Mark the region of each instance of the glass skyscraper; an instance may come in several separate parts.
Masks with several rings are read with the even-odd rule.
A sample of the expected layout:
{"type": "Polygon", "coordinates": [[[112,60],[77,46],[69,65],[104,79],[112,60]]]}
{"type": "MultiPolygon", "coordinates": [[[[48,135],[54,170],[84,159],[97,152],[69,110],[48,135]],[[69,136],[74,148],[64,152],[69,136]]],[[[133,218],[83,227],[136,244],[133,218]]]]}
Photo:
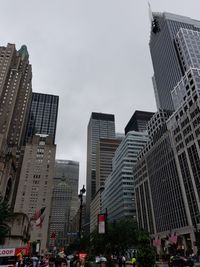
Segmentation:
{"type": "Polygon", "coordinates": [[[45,134],[49,135],[53,138],[53,142],[55,142],[55,138],[57,121],[58,108],[59,98],[58,96],[46,94],[37,93],[33,93],[32,96],[32,100],[31,105],[28,122],[25,141],[27,142],[31,140],[34,134],[45,134]]]}
{"type": "Polygon", "coordinates": [[[153,13],[152,16],[153,17],[151,30],[150,43],[149,42],[153,66],[154,71],[153,82],[156,99],[157,109],[174,110],[171,96],[171,92],[180,80],[184,73],[184,69],[182,68],[181,59],[178,53],[175,40],[178,32],[181,28],[190,29],[196,31],[200,31],[200,21],[195,20],[188,17],[173,14],[164,12],[165,13],[153,13]]]}

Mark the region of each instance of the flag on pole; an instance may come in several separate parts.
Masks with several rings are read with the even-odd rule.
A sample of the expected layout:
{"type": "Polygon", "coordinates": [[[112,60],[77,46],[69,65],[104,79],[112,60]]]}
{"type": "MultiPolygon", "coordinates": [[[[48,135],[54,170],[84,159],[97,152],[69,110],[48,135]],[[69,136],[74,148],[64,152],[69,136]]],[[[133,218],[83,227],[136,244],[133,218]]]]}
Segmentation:
{"type": "Polygon", "coordinates": [[[32,221],[34,221],[36,226],[38,227],[42,227],[42,224],[44,220],[45,214],[44,215],[45,207],[41,208],[41,209],[36,211],[31,218],[32,221]]]}
{"type": "Polygon", "coordinates": [[[106,214],[99,214],[98,217],[98,233],[101,234],[105,234],[106,232],[106,214]]]}

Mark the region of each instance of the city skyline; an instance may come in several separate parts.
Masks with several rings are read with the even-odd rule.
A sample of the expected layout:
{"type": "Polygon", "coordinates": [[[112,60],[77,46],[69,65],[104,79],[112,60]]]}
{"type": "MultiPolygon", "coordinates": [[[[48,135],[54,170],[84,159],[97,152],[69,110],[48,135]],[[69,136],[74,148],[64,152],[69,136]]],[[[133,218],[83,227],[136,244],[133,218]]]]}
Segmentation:
{"type": "MultiPolygon", "coordinates": [[[[2,4],[3,13],[1,17],[1,45],[5,46],[9,43],[15,43],[18,50],[25,43],[29,51],[33,74],[33,91],[51,94],[60,95],[60,105],[58,113],[58,118],[56,142],[57,146],[57,158],[75,160],[80,161],[80,187],[86,183],[86,159],[87,125],[91,112],[98,112],[115,114],[116,122],[116,132],[122,132],[135,110],[156,111],[153,88],[151,80],[153,73],[148,44],[149,43],[150,27],[147,2],[137,3],[137,8],[133,1],[102,1],[98,4],[96,1],[86,0],[83,5],[82,1],[69,2],[61,1],[59,5],[51,1],[41,3],[37,1],[12,3],[12,10],[10,0],[2,4]],[[39,11],[37,3],[41,5],[39,11]],[[14,19],[18,13],[17,21],[14,19]],[[44,8],[49,8],[47,12],[44,8]]],[[[150,1],[153,11],[160,12],[165,11],[190,17],[199,20],[198,8],[200,4],[196,1],[181,1],[168,1],[160,3],[154,0],[150,1]]]]}

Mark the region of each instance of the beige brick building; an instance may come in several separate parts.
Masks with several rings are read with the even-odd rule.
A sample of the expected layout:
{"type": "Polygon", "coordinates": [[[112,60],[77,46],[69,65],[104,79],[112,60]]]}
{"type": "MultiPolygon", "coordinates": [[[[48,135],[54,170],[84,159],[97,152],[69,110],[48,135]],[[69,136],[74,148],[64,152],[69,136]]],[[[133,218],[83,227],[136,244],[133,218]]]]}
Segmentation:
{"type": "Polygon", "coordinates": [[[25,150],[22,166],[19,184],[17,194],[14,211],[17,212],[22,212],[28,215],[29,218],[31,219],[35,212],[45,208],[43,215],[44,219],[42,225],[38,226],[36,225],[38,224],[36,220],[32,220],[31,241],[37,241],[41,243],[40,252],[41,254],[45,251],[47,243],[48,233],[48,226],[49,220],[51,199],[52,193],[52,187],[54,172],[56,145],[53,144],[52,138],[46,135],[34,135],[32,142],[26,145],[25,150]]]}

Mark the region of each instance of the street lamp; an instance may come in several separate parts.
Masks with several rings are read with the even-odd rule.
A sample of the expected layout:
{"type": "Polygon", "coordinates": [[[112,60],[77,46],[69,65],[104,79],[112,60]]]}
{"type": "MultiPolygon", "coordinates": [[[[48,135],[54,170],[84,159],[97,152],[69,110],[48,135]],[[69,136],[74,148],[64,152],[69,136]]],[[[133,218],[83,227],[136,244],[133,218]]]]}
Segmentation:
{"type": "Polygon", "coordinates": [[[80,200],[80,210],[79,225],[79,238],[81,238],[82,226],[82,215],[83,201],[83,195],[86,191],[85,186],[84,188],[84,184],[82,189],[80,189],[80,194],[78,196],[80,200]]]}

